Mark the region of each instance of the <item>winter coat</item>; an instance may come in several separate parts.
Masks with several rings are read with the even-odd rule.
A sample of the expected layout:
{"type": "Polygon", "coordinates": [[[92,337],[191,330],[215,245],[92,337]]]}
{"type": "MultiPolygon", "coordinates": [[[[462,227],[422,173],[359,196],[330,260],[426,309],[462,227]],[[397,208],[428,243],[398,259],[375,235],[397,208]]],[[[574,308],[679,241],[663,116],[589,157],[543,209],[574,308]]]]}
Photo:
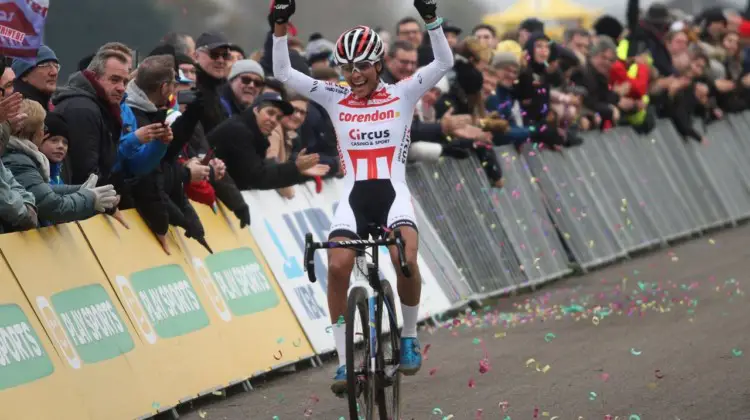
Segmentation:
{"type": "Polygon", "coordinates": [[[299,172],[294,161],[278,164],[267,162],[265,158],[266,152],[270,145],[269,141],[259,128],[253,109],[249,108],[240,114],[234,116],[220,125],[208,134],[207,138],[210,145],[215,148],[215,155],[226,163],[227,171],[241,190],[258,189],[277,189],[304,182],[306,178],[299,172]]]}
{"type": "Polygon", "coordinates": [[[50,185],[50,164],[48,160],[31,141],[11,136],[7,149],[2,158],[3,164],[12,172],[15,179],[28,191],[34,195],[39,220],[43,226],[53,224],[86,219],[96,214],[94,207],[95,203],[95,194],[89,190],[81,190],[79,185],[50,185]]]}
{"type": "Polygon", "coordinates": [[[54,111],[62,115],[68,123],[69,133],[69,150],[71,177],[71,183],[78,185],[84,183],[92,173],[98,174],[99,178],[98,185],[116,183],[111,179],[117,158],[117,152],[122,126],[119,106],[110,104],[105,100],[101,86],[95,86],[91,72],[86,71],[76,73],[71,77],[68,85],[57,90],[51,100],[55,107],[54,111]],[[88,77],[83,73],[89,73],[88,77]]]}
{"type": "Polygon", "coordinates": [[[135,107],[154,113],[158,111],[155,105],[151,103],[145,93],[132,81],[127,87],[126,95],[120,107],[123,124],[122,132],[118,149],[117,161],[115,167],[116,172],[122,171],[126,177],[146,175],[154,170],[159,164],[167,149],[167,145],[157,139],[155,139],[143,145],[137,137],[136,132],[139,127],[138,122],[131,108],[135,107]]]}

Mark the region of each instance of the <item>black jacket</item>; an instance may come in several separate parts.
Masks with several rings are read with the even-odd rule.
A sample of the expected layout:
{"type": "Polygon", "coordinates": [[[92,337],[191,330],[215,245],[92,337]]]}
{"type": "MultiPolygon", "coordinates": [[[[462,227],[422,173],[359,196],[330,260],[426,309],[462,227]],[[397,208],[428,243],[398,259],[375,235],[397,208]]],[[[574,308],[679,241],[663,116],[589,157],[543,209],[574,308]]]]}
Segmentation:
{"type": "MultiPolygon", "coordinates": [[[[249,213],[249,208],[236,184],[228,172],[221,180],[216,180],[212,178],[210,183],[213,188],[217,198],[225,204],[240,220],[249,223],[250,218],[249,213]]],[[[189,158],[197,157],[203,154],[207,154],[210,148],[204,131],[201,124],[198,124],[195,129],[188,143],[184,145],[181,153],[184,157],[189,158]]]]}
{"type": "Polygon", "coordinates": [[[329,165],[331,169],[329,173],[331,175],[338,173],[340,163],[337,148],[337,139],[334,127],[329,115],[323,107],[315,102],[310,102],[307,116],[303,124],[300,128],[300,137],[302,141],[302,147],[306,147],[308,153],[319,153],[321,157],[321,163],[329,165]]]}
{"type": "Polygon", "coordinates": [[[25,99],[29,99],[34,101],[40,103],[45,110],[49,113],[49,107],[51,98],[51,94],[44,93],[35,87],[24,81],[20,78],[16,78],[13,83],[14,91],[22,94],[25,99]]]}
{"type": "Polygon", "coordinates": [[[575,85],[584,87],[588,93],[583,96],[583,105],[591,111],[600,115],[603,120],[612,120],[613,116],[611,105],[616,105],[619,100],[619,96],[614,92],[610,90],[607,77],[598,73],[589,62],[585,67],[577,71],[571,76],[571,80],[575,85]]]}
{"type": "Polygon", "coordinates": [[[62,115],[68,124],[69,136],[69,149],[71,180],[73,185],[83,184],[92,172],[99,175],[98,185],[104,185],[114,183],[112,179],[112,170],[116,160],[118,146],[122,125],[118,106],[112,106],[103,99],[99,97],[93,85],[82,73],[78,72],[71,77],[68,85],[59,89],[55,93],[52,98],[52,102],[55,107],[54,111],[62,115]]]}
{"type": "Polygon", "coordinates": [[[270,144],[265,135],[261,132],[256,120],[253,108],[249,108],[240,114],[234,116],[209,133],[207,137],[209,144],[215,148],[215,155],[224,161],[227,167],[227,171],[241,190],[256,189],[277,189],[301,183],[306,179],[298,170],[294,161],[278,164],[267,162],[265,156],[270,144]]]}
{"type": "Polygon", "coordinates": [[[205,131],[209,132],[229,117],[221,101],[221,90],[226,81],[225,79],[217,79],[205,72],[200,66],[196,66],[196,87],[202,96],[203,108],[203,112],[200,121],[205,131]]]}

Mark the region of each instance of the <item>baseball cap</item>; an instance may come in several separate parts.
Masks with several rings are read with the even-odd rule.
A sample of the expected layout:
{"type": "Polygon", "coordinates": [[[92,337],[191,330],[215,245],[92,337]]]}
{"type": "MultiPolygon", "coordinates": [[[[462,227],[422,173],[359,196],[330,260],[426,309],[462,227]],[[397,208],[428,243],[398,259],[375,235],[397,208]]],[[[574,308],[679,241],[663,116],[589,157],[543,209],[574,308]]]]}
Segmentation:
{"type": "Polygon", "coordinates": [[[218,32],[205,32],[200,35],[196,41],[196,49],[204,48],[210,50],[222,47],[228,47],[232,45],[226,37],[222,34],[218,32]]]}
{"type": "Polygon", "coordinates": [[[283,99],[280,94],[273,92],[267,92],[258,96],[253,104],[253,107],[256,107],[262,103],[266,102],[270,102],[276,106],[281,110],[284,115],[292,115],[294,112],[294,107],[288,102],[283,99]]]}

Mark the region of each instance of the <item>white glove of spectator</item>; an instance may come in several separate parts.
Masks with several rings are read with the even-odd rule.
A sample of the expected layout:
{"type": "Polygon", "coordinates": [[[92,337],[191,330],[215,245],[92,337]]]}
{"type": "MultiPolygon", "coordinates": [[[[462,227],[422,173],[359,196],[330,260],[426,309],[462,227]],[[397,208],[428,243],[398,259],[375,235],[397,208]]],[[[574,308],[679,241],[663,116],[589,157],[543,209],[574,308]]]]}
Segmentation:
{"type": "Polygon", "coordinates": [[[94,174],[91,174],[87,180],[79,187],[82,189],[91,189],[95,187],[98,181],[98,175],[94,174]]]}
{"type": "Polygon", "coordinates": [[[94,207],[97,212],[104,212],[115,207],[119,202],[119,198],[112,184],[103,186],[91,188],[86,188],[94,193],[95,197],[95,202],[94,207]]]}

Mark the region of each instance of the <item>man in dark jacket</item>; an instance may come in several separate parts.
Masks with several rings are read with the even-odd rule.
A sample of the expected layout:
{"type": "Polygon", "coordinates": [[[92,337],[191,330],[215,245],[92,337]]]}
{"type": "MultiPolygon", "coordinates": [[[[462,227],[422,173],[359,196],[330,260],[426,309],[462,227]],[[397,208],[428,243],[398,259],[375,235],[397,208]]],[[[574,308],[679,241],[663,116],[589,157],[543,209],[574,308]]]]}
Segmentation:
{"type": "Polygon", "coordinates": [[[620,101],[619,95],[609,89],[609,72],[616,59],[615,44],[609,37],[601,36],[592,47],[587,63],[584,68],[577,71],[572,75],[571,79],[576,85],[584,87],[588,93],[583,96],[583,105],[589,110],[599,115],[603,121],[610,121],[615,124],[619,119],[620,113],[617,106],[620,101]]]}
{"type": "Polygon", "coordinates": [[[123,98],[128,77],[128,58],[121,53],[114,51],[103,51],[96,54],[86,70],[76,73],[72,76],[68,85],[56,91],[52,98],[55,111],[63,116],[68,123],[70,138],[69,153],[72,184],[83,184],[91,174],[99,174],[99,185],[118,184],[111,179],[117,155],[117,148],[122,127],[120,111],[120,103],[123,98]]]}
{"type": "MultiPolygon", "coordinates": [[[[145,140],[167,144],[154,171],[146,175],[130,180],[136,208],[159,239],[164,249],[168,252],[165,236],[170,224],[181,227],[186,230],[186,235],[202,242],[205,234],[199,218],[184,192],[184,182],[190,182],[190,169],[177,162],[176,157],[182,147],[189,141],[198,122],[202,110],[199,102],[188,106],[185,112],[172,124],[172,128],[152,129],[151,135],[160,137],[145,140]]],[[[137,127],[149,128],[164,121],[170,97],[173,93],[176,83],[175,62],[174,57],[169,55],[157,55],[146,58],[141,64],[135,79],[128,85],[127,92],[126,105],[133,113],[137,127]]]]}
{"type": "Polygon", "coordinates": [[[31,62],[26,60],[16,59],[13,61],[12,68],[16,76],[14,83],[14,88],[16,92],[22,93],[25,98],[40,103],[45,110],[49,111],[50,98],[57,88],[57,84],[60,66],[56,55],[52,49],[43,44],[39,49],[35,58],[31,62]]]}
{"type": "Polygon", "coordinates": [[[196,88],[201,93],[204,107],[201,123],[205,132],[209,132],[226,119],[228,116],[221,102],[220,95],[222,86],[226,83],[226,79],[229,72],[231,55],[229,51],[230,42],[223,34],[215,32],[205,32],[197,39],[194,57],[196,65],[196,88]]]}
{"type": "Polygon", "coordinates": [[[227,170],[240,189],[276,189],[291,186],[305,181],[306,177],[323,176],[330,170],[330,166],[318,164],[319,154],[306,155],[302,150],[296,160],[280,164],[270,163],[265,160],[266,152],[270,144],[266,137],[276,128],[282,115],[291,115],[294,111],[292,105],[285,101],[277,93],[264,93],[258,97],[253,107],[247,109],[240,114],[234,116],[220,125],[208,135],[208,141],[215,148],[216,156],[226,163],[227,170]]]}

